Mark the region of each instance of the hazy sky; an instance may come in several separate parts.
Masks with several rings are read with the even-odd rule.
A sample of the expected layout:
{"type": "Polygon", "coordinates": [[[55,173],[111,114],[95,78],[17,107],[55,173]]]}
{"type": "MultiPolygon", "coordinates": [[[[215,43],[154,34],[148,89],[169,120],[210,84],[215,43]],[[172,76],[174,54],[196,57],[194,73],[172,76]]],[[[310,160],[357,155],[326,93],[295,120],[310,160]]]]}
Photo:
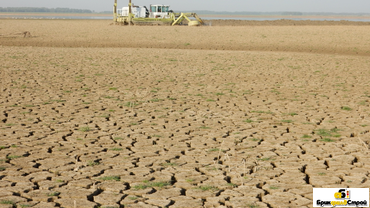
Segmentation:
{"type": "MultiPolygon", "coordinates": [[[[149,6],[149,4],[169,4],[174,11],[189,10],[200,10],[223,11],[253,11],[260,12],[283,11],[314,12],[333,12],[340,13],[344,12],[349,13],[370,13],[370,0],[226,0],[176,0],[131,0],[134,4],[142,6],[149,6]]],[[[98,11],[111,11],[114,0],[0,0],[0,7],[46,7],[50,8],[63,7],[79,9],[88,9],[98,11]]],[[[128,0],[118,0],[118,6],[121,7],[128,4],[128,0]]]]}

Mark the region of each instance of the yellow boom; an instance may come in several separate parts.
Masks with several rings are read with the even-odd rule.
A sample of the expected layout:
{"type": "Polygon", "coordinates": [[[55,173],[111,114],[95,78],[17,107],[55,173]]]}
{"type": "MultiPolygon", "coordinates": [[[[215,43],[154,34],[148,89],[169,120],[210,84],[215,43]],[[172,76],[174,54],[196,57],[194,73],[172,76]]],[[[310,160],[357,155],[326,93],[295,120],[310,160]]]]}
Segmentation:
{"type": "MultiPolygon", "coordinates": [[[[172,23],[172,26],[177,25],[178,25],[185,19],[189,22],[189,26],[194,26],[203,25],[204,23],[202,19],[200,18],[199,17],[196,13],[180,13],[179,17],[172,23]],[[190,20],[188,17],[193,17],[197,19],[197,21],[190,20]]],[[[175,16],[177,16],[176,14],[175,16]]]]}

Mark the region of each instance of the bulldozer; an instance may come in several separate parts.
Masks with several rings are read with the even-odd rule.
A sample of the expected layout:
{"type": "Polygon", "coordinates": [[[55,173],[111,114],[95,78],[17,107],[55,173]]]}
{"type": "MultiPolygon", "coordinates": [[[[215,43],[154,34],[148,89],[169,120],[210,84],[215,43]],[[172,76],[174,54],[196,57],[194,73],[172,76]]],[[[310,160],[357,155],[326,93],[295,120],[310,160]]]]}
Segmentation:
{"type": "Polygon", "coordinates": [[[171,26],[178,25],[182,25],[184,20],[187,20],[187,26],[197,26],[204,25],[203,20],[195,13],[176,13],[170,10],[170,5],[154,4],[150,4],[149,9],[145,6],[139,6],[132,4],[131,0],[129,0],[128,7],[124,7],[121,9],[117,9],[117,0],[115,0],[113,10],[113,20],[116,24],[129,25],[166,25],[171,26]]]}

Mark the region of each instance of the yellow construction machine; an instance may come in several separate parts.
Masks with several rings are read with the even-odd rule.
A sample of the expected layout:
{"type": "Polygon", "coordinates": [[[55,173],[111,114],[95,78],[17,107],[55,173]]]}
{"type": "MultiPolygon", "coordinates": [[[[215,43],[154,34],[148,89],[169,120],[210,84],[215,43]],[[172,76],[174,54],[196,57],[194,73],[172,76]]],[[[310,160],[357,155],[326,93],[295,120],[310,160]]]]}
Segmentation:
{"type": "Polygon", "coordinates": [[[188,21],[187,26],[197,26],[204,25],[203,20],[195,13],[176,13],[169,9],[170,5],[151,4],[149,9],[145,6],[137,6],[132,4],[131,0],[129,0],[128,7],[124,7],[121,9],[117,9],[117,0],[115,0],[114,3],[113,13],[114,17],[113,18],[114,22],[118,24],[129,25],[179,25],[183,24],[184,19],[188,21]]]}

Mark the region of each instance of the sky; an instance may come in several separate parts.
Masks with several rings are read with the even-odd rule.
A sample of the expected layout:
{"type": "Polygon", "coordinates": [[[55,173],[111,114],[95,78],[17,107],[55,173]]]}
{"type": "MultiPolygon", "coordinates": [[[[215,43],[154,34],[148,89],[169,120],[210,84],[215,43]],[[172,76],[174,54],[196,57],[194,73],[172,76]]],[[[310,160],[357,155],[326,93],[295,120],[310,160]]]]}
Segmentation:
{"type": "MultiPolygon", "coordinates": [[[[212,11],[226,11],[233,12],[238,11],[261,12],[280,12],[285,11],[308,12],[323,12],[346,13],[370,13],[370,0],[226,0],[175,0],[131,0],[135,5],[146,6],[148,7],[151,4],[166,4],[171,5],[171,9],[176,12],[185,11],[207,10],[212,11]]],[[[93,10],[98,12],[103,11],[111,11],[113,6],[114,0],[0,0],[0,7],[37,7],[58,8],[56,7],[79,9],[86,9],[93,10]]],[[[118,0],[118,7],[122,7],[128,5],[128,0],[118,0]]]]}

